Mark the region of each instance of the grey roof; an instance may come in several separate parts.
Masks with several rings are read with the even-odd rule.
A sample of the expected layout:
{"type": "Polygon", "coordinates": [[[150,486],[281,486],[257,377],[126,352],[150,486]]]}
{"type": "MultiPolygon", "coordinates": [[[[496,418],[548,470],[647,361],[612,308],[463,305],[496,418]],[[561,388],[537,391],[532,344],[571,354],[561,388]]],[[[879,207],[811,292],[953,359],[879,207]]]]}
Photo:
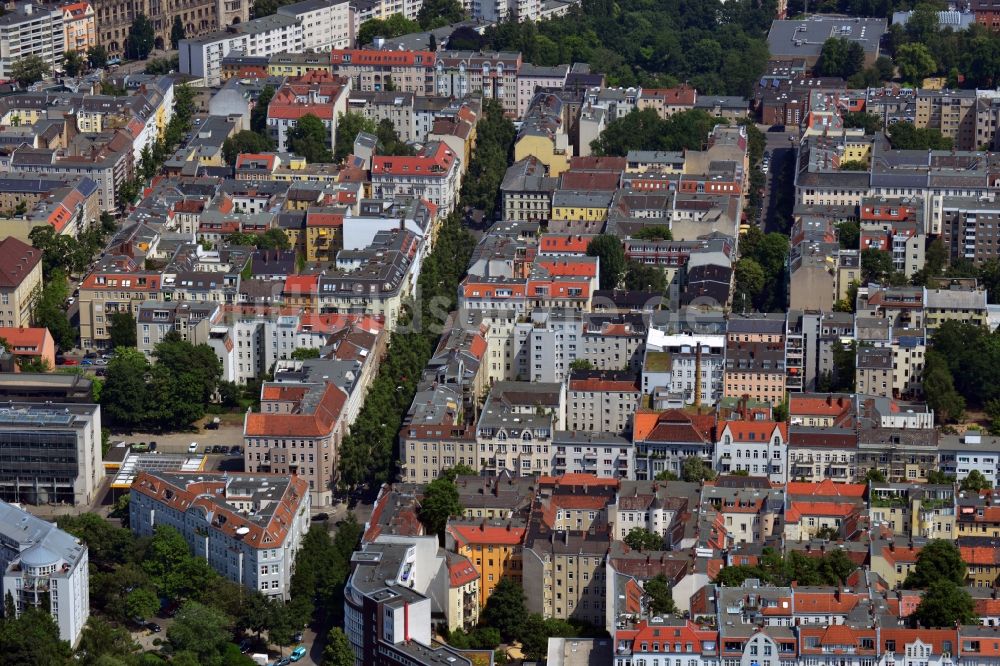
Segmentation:
{"type": "Polygon", "coordinates": [[[768,46],[772,57],[814,57],[818,56],[826,40],[832,38],[840,38],[861,44],[866,53],[877,53],[880,39],[887,32],[887,20],[883,18],[865,18],[824,15],[814,15],[801,20],[774,20],[768,35],[768,46]]]}
{"type": "MultiPolygon", "coordinates": [[[[54,564],[61,560],[73,568],[86,552],[86,546],[72,535],[57,528],[55,524],[45,521],[0,500],[0,534],[6,543],[13,544],[21,553],[23,560],[26,564],[38,566],[54,564]]],[[[52,575],[60,575],[58,571],[52,575]]],[[[16,566],[16,561],[10,566],[16,566]]]]}

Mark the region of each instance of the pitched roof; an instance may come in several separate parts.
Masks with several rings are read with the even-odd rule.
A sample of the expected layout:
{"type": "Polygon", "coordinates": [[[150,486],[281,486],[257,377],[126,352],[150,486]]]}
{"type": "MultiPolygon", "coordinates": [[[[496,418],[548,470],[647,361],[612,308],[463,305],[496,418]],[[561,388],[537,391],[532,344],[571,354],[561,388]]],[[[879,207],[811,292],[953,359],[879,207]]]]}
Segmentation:
{"type": "Polygon", "coordinates": [[[517,545],[521,544],[526,531],[525,527],[516,527],[509,524],[505,526],[489,525],[484,522],[480,524],[449,524],[447,530],[455,539],[463,545],[478,544],[511,545],[517,545]]]}
{"type": "Polygon", "coordinates": [[[42,252],[35,248],[14,237],[10,236],[0,242],[0,288],[15,288],[21,284],[25,278],[41,260],[42,252]]]}

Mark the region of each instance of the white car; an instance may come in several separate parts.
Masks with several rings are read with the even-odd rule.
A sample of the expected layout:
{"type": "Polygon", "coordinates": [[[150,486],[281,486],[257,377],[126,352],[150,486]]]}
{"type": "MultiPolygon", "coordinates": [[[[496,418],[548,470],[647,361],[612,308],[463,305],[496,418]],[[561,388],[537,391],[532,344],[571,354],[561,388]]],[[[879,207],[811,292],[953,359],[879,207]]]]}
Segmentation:
{"type": "Polygon", "coordinates": [[[193,442],[189,444],[188,451],[189,454],[193,454],[196,453],[197,449],[197,442],[193,442]]]}

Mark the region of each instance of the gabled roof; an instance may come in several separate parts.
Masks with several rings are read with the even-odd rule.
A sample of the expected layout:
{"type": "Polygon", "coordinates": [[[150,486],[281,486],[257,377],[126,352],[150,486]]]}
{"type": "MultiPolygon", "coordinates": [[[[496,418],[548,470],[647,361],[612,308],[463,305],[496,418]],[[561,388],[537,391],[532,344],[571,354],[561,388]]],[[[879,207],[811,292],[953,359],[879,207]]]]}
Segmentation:
{"type": "Polygon", "coordinates": [[[35,248],[14,237],[10,236],[0,242],[0,288],[17,288],[41,260],[42,252],[35,248]]]}

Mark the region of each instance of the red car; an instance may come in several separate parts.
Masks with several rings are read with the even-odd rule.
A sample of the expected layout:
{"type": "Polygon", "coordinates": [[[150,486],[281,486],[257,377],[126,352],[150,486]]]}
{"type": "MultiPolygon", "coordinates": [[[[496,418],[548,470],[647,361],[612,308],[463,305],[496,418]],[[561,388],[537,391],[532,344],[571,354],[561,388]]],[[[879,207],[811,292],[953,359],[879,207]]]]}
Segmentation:
{"type": "Polygon", "coordinates": [[[79,361],[74,359],[65,359],[63,365],[68,366],[75,366],[79,365],[79,361]]]}

